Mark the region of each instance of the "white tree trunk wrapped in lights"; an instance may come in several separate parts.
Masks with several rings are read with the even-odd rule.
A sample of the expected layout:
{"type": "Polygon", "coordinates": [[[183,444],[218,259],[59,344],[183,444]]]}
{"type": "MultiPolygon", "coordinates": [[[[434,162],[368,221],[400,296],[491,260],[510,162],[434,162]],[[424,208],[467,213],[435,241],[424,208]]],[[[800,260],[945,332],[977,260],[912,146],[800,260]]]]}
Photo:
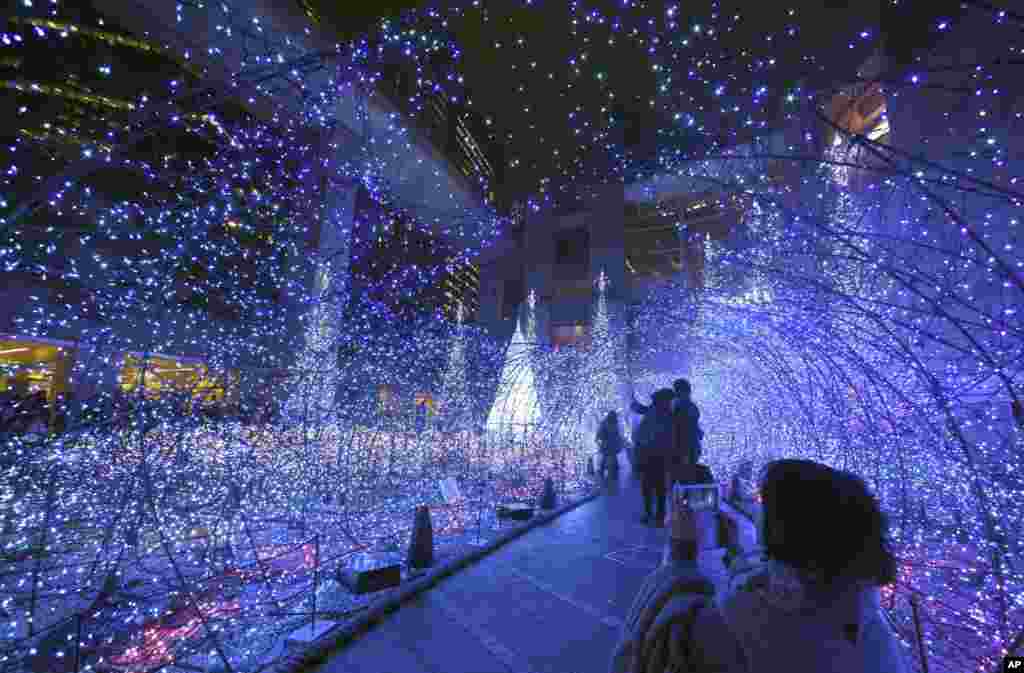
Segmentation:
{"type": "MultiPolygon", "coordinates": [[[[517,319],[515,331],[507,351],[494,403],[490,411],[485,427],[488,432],[503,435],[511,434],[523,437],[528,430],[535,428],[540,419],[539,401],[531,359],[533,344],[527,341],[517,319]]],[[[535,297],[531,291],[530,300],[531,309],[528,314],[527,334],[534,333],[532,322],[532,307],[535,302],[535,297]]]]}
{"type": "Polygon", "coordinates": [[[750,209],[744,219],[746,235],[750,242],[744,256],[749,260],[750,268],[746,295],[752,299],[767,302],[771,300],[772,294],[771,286],[774,281],[772,273],[777,261],[773,254],[782,241],[782,232],[781,213],[777,205],[770,202],[764,204],[756,197],[751,203],[750,209]]]}
{"type": "Polygon", "coordinates": [[[621,401],[618,391],[620,382],[621,358],[617,335],[612,328],[607,303],[607,291],[609,282],[606,274],[602,271],[597,282],[598,292],[593,322],[592,342],[587,359],[585,382],[587,388],[588,412],[584,420],[585,431],[591,434],[596,433],[598,426],[608,412],[614,410],[621,414],[621,401]]]}
{"type": "Polygon", "coordinates": [[[335,415],[335,397],[339,374],[338,363],[338,345],[340,312],[336,296],[331,292],[332,280],[329,264],[323,264],[319,269],[316,282],[317,296],[313,307],[305,317],[305,347],[297,359],[290,395],[284,407],[284,416],[290,423],[310,426],[327,424],[335,415]]]}
{"type": "Polygon", "coordinates": [[[824,193],[823,205],[825,209],[823,220],[830,229],[829,254],[820,255],[823,275],[830,286],[844,295],[858,296],[871,286],[873,278],[878,276],[857,256],[870,253],[872,231],[866,228],[871,219],[866,213],[870,208],[862,208],[865,204],[857,204],[850,188],[851,178],[851,169],[847,164],[857,162],[859,148],[842,135],[837,133],[831,146],[825,153],[825,158],[829,163],[823,163],[819,170],[823,173],[821,180],[824,193]]]}
{"type": "Polygon", "coordinates": [[[724,288],[727,284],[725,269],[722,263],[726,258],[726,246],[721,242],[711,238],[710,234],[706,234],[703,242],[704,252],[704,289],[716,291],[724,288]]]}
{"type": "Polygon", "coordinates": [[[445,428],[452,430],[466,430],[472,427],[473,415],[467,383],[467,362],[465,336],[463,332],[463,323],[464,309],[460,303],[457,310],[457,319],[458,325],[450,349],[448,363],[443,376],[440,414],[445,428]]]}

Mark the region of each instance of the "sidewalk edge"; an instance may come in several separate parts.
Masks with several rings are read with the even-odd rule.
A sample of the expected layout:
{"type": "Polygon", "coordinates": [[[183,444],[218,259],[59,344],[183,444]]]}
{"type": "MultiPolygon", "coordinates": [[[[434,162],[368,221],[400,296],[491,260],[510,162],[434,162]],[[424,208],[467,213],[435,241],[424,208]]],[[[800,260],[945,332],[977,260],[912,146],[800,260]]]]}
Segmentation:
{"type": "Polygon", "coordinates": [[[547,523],[576,508],[595,499],[602,494],[602,489],[595,489],[591,493],[558,508],[535,516],[528,524],[508,530],[483,546],[459,557],[449,560],[403,586],[395,594],[372,605],[355,620],[338,626],[330,631],[309,647],[288,657],[274,668],[281,673],[298,673],[323,661],[336,651],[375,625],[417,595],[431,588],[444,579],[487,556],[506,544],[532,530],[547,523]]]}

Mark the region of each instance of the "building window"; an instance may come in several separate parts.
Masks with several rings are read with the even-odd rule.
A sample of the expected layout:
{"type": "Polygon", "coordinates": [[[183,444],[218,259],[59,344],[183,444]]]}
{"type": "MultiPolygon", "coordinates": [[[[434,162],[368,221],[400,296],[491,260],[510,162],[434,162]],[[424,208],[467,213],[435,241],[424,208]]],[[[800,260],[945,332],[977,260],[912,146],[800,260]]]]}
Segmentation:
{"type": "MultiPolygon", "coordinates": [[[[69,373],[72,362],[73,345],[61,346],[53,342],[47,343],[5,336],[0,342],[0,393],[6,400],[8,404],[17,403],[19,408],[29,413],[31,418],[22,417],[24,428],[30,432],[40,422],[50,430],[59,432],[63,429],[64,419],[61,398],[70,391],[69,373]],[[41,398],[46,404],[41,408],[36,408],[30,403],[27,408],[19,405],[32,397],[41,398]]],[[[17,417],[8,416],[3,424],[6,431],[14,431],[18,424],[17,417]]]]}
{"type": "Polygon", "coordinates": [[[586,228],[579,228],[558,235],[555,239],[555,258],[556,264],[565,265],[587,266],[589,259],[589,234],[586,228]]]}
{"type": "Polygon", "coordinates": [[[24,396],[43,393],[48,401],[52,402],[57,394],[65,392],[67,385],[66,368],[61,366],[65,351],[60,347],[45,343],[19,339],[0,340],[0,392],[9,392],[16,395],[24,396]]]}
{"type": "Polygon", "coordinates": [[[571,248],[570,243],[567,239],[561,239],[556,242],[556,262],[562,263],[570,257],[571,248]]]}
{"type": "Polygon", "coordinates": [[[589,333],[584,324],[580,323],[565,323],[561,324],[552,324],[551,333],[551,342],[555,349],[568,346],[579,347],[586,347],[589,343],[589,333]]]}
{"type": "Polygon", "coordinates": [[[313,3],[308,0],[298,0],[298,4],[303,13],[313,24],[318,25],[320,24],[321,18],[319,13],[313,3]]]}
{"type": "Polygon", "coordinates": [[[510,279],[504,281],[504,286],[502,295],[502,319],[508,319],[516,317],[519,305],[525,300],[524,286],[521,279],[510,279]]]}

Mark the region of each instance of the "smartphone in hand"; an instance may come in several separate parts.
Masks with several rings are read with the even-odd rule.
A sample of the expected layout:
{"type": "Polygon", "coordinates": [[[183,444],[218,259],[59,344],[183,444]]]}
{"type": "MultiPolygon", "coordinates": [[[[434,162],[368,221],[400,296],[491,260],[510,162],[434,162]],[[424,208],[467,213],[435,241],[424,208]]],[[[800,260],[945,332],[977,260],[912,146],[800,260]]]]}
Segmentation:
{"type": "Polygon", "coordinates": [[[674,484],[672,491],[672,500],[669,508],[670,526],[670,535],[673,539],[693,541],[699,549],[718,547],[719,488],[717,484],[674,484]]]}
{"type": "Polygon", "coordinates": [[[673,484],[672,495],[672,507],[692,511],[719,510],[719,486],[715,484],[678,484],[673,484]]]}

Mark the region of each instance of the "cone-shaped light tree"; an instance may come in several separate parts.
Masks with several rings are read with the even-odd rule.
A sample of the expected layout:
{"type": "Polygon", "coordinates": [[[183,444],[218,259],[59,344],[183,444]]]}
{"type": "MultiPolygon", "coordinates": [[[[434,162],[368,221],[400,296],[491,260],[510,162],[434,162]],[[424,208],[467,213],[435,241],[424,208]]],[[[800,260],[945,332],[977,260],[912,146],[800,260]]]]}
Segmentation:
{"type": "Polygon", "coordinates": [[[586,380],[588,390],[589,412],[584,420],[586,429],[596,431],[598,425],[608,412],[613,410],[620,411],[621,401],[618,392],[620,381],[620,351],[616,333],[612,327],[608,311],[607,294],[610,281],[603,269],[597,281],[597,292],[593,323],[593,336],[586,366],[586,380]]]}
{"type": "Polygon", "coordinates": [[[442,379],[441,415],[446,428],[459,430],[468,429],[472,424],[472,409],[467,382],[467,370],[466,337],[463,326],[464,309],[461,303],[457,309],[457,325],[450,348],[448,362],[442,379]]]}
{"type": "MultiPolygon", "coordinates": [[[[523,434],[539,422],[540,412],[537,390],[531,360],[532,345],[526,339],[519,320],[517,320],[516,328],[507,351],[494,403],[490,411],[486,424],[488,432],[500,434],[516,433],[523,434]]],[[[527,324],[527,334],[534,332],[532,324],[527,324]]],[[[531,292],[530,301],[531,305],[535,302],[534,296],[531,292]]]]}

